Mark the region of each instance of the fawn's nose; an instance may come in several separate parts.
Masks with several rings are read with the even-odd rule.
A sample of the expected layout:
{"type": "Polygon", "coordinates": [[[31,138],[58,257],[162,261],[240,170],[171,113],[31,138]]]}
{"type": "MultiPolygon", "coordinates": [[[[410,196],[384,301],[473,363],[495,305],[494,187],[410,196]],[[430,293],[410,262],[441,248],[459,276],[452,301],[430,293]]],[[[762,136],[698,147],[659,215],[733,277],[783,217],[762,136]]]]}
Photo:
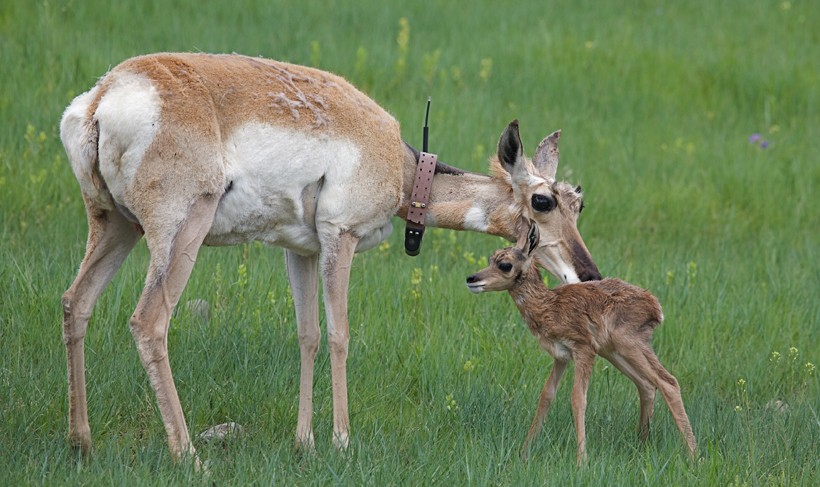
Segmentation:
{"type": "Polygon", "coordinates": [[[474,275],[468,276],[466,279],[466,283],[468,284],[473,283],[477,281],[477,278],[475,274],[474,275]]]}

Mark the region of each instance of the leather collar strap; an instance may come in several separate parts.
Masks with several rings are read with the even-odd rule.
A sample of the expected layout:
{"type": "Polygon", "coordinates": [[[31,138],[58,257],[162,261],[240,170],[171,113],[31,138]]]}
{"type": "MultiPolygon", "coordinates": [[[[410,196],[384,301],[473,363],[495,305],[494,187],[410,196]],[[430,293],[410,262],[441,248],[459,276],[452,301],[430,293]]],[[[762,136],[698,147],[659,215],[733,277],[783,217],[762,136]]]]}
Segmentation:
{"type": "Polygon", "coordinates": [[[437,155],[424,152],[420,152],[411,197],[406,219],[405,244],[405,250],[408,255],[415,256],[419,254],[420,247],[425,228],[424,219],[432,188],[432,183],[437,161],[437,155]]]}

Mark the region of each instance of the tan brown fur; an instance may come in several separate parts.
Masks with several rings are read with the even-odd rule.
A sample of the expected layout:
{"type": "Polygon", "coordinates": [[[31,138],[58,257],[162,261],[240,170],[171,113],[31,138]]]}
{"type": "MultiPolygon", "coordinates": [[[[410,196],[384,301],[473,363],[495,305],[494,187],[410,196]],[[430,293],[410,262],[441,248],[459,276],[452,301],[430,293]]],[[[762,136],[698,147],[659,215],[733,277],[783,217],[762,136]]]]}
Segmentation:
{"type": "Polygon", "coordinates": [[[681,397],[679,383],[659,362],[651,346],[652,332],[664,320],[660,305],[652,293],[618,279],[608,279],[560,286],[551,290],[544,283],[531,255],[534,245],[538,242],[537,225],[533,221],[528,241],[531,246],[524,245],[498,250],[491,256],[488,267],[467,278],[468,286],[475,292],[507,290],[526,322],[529,329],[543,347],[556,361],[542,392],[536,414],[521,453],[526,457],[532,442],[539,434],[567,363],[572,359],[576,364],[571,400],[576,429],[578,465],[586,460],[584,416],[588,383],[595,357],[599,355],[607,359],[632,380],[638,388],[640,400],[639,438],[643,441],[648,437],[654,402],[655,388],[660,389],[682,436],[684,444],[691,455],[696,455],[696,442],[681,397]]]}
{"type": "MultiPolygon", "coordinates": [[[[160,95],[166,100],[175,104],[182,98],[190,100],[189,110],[177,113],[179,117],[191,123],[199,117],[197,105],[211,105],[219,121],[219,130],[224,138],[237,127],[251,120],[267,121],[301,130],[317,130],[358,140],[373,136],[372,132],[363,130],[360,120],[364,118],[372,120],[378,128],[389,131],[392,137],[398,137],[398,126],[394,118],[341,77],[320,70],[288,63],[244,56],[183,53],[168,53],[136,57],[123,62],[113,72],[121,70],[145,74],[160,87],[160,95]],[[297,104],[282,105],[282,95],[297,104]]],[[[213,119],[209,117],[198,121],[209,122],[213,119]]],[[[370,149],[379,151],[378,144],[370,149]]]]}

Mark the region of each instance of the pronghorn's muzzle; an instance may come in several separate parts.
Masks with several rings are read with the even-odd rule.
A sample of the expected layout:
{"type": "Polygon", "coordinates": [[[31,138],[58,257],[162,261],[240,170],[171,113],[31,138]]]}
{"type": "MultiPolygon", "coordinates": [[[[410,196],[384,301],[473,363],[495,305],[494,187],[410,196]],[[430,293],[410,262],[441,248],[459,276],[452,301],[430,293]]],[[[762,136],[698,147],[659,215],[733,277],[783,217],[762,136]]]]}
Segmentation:
{"type": "Polygon", "coordinates": [[[466,277],[466,284],[470,291],[474,293],[481,293],[484,289],[484,281],[476,274],[466,277]]]}
{"type": "Polygon", "coordinates": [[[571,247],[572,263],[581,282],[599,280],[603,279],[589,252],[583,244],[576,241],[571,241],[571,247]]]}

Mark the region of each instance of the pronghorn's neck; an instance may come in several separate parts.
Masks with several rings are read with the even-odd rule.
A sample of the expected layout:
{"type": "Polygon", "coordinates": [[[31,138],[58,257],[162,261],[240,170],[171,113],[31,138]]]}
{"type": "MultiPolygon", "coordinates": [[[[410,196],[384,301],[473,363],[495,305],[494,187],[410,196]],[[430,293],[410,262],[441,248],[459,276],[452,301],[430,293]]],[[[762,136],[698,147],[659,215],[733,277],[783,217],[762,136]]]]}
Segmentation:
{"type": "Polygon", "coordinates": [[[541,306],[548,306],[553,299],[554,294],[543,281],[541,275],[536,266],[532,265],[528,265],[517,278],[515,284],[507,291],[523,315],[533,303],[537,303],[541,306]]]}
{"type": "MultiPolygon", "coordinates": [[[[435,174],[425,220],[426,226],[458,230],[469,230],[501,236],[511,241],[515,240],[517,234],[516,223],[520,216],[520,210],[514,205],[512,189],[496,179],[486,175],[466,172],[462,174],[435,174]]],[[[412,173],[409,180],[405,176],[405,199],[397,214],[402,218],[406,217],[412,185],[412,173]]]]}

